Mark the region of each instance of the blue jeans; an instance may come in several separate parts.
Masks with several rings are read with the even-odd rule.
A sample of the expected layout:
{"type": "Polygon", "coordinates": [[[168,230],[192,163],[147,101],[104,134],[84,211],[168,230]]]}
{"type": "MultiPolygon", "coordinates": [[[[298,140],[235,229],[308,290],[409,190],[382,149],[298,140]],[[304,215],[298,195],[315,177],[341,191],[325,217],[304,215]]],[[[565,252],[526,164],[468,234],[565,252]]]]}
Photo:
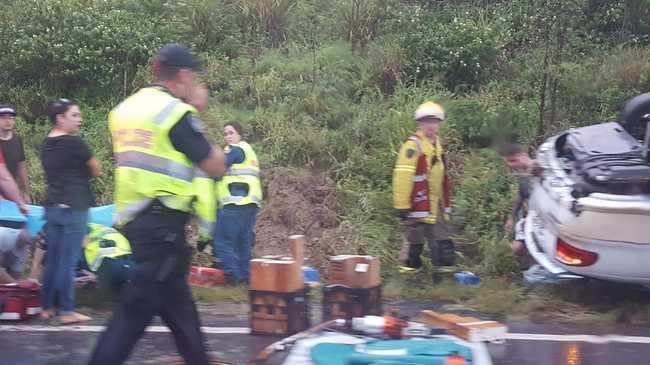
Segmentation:
{"type": "Polygon", "coordinates": [[[254,237],[254,228],[256,221],[256,216],[259,209],[257,205],[253,204],[239,206],[235,205],[226,205],[224,208],[217,210],[217,219],[214,237],[213,250],[216,256],[221,262],[222,267],[226,275],[235,280],[241,280],[248,281],[249,277],[249,264],[252,255],[251,253],[254,237]]]}
{"type": "Polygon", "coordinates": [[[45,261],[42,292],[43,298],[43,309],[48,310],[54,307],[56,295],[58,294],[60,313],[64,315],[72,313],[75,308],[75,289],[74,284],[75,268],[80,256],[82,241],[87,232],[88,210],[78,211],[69,208],[53,207],[45,207],[45,219],[47,223],[45,227],[47,250],[45,261]]]}

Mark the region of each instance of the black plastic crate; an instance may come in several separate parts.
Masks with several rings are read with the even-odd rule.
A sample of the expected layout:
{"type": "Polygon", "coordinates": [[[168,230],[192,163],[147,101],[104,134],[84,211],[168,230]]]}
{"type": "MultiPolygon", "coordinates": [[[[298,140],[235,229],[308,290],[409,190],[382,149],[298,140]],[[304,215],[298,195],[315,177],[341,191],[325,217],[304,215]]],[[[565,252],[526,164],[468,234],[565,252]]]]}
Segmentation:
{"type": "Polygon", "coordinates": [[[367,315],[383,315],[381,295],[381,286],[366,288],[352,288],[342,285],[328,285],[323,287],[323,321],[338,319],[350,319],[367,315]]]}
{"type": "Polygon", "coordinates": [[[308,287],[293,293],[284,293],[249,290],[249,297],[250,309],[249,318],[251,334],[260,335],[291,335],[309,328],[310,327],[309,314],[309,292],[308,287]]]}

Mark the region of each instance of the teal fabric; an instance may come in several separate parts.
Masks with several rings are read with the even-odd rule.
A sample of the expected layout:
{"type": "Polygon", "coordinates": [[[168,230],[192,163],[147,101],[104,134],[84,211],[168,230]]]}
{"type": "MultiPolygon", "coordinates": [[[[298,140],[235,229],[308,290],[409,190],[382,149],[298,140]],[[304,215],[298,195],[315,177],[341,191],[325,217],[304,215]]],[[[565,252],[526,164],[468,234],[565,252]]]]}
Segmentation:
{"type": "Polygon", "coordinates": [[[373,341],[359,347],[343,344],[320,344],[311,349],[312,361],[318,365],[438,365],[443,365],[446,358],[452,355],[458,355],[465,358],[468,365],[472,363],[471,349],[446,339],[436,339],[414,340],[385,340],[373,341]],[[355,350],[362,349],[359,353],[355,350]]]}
{"type": "MultiPolygon", "coordinates": [[[[14,202],[7,200],[0,200],[0,220],[15,222],[26,223],[26,226],[32,236],[35,236],[43,227],[45,223],[44,216],[45,211],[44,207],[36,205],[28,205],[29,212],[26,217],[21,214],[17,206],[14,202]]],[[[88,222],[108,226],[112,226],[113,217],[115,212],[115,204],[108,205],[90,208],[88,222]]]]}

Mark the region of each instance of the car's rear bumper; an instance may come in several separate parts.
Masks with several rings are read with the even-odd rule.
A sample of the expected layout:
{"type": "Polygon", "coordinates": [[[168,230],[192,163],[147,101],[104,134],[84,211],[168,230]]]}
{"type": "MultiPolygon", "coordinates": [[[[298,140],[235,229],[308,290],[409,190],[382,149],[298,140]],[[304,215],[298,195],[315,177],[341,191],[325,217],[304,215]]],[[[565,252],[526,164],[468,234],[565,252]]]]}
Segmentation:
{"type": "Polygon", "coordinates": [[[569,272],[580,275],[606,280],[630,283],[650,284],[650,245],[601,240],[574,236],[569,232],[564,232],[561,228],[547,229],[536,224],[537,215],[536,211],[529,211],[526,227],[526,245],[534,259],[552,273],[559,274],[569,272]],[[558,234],[564,241],[577,248],[598,254],[598,260],[592,265],[584,267],[566,265],[555,258],[555,251],[558,234]]]}

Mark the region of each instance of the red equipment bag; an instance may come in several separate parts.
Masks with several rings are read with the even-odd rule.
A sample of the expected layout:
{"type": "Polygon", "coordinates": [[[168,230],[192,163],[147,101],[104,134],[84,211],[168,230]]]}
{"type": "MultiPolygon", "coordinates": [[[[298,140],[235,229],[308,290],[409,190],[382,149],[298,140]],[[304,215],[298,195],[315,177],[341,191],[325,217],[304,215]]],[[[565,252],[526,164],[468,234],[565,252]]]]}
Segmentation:
{"type": "Polygon", "coordinates": [[[25,281],[18,284],[6,284],[0,285],[0,320],[23,320],[39,314],[42,311],[40,298],[41,296],[41,287],[37,282],[25,281]]]}

